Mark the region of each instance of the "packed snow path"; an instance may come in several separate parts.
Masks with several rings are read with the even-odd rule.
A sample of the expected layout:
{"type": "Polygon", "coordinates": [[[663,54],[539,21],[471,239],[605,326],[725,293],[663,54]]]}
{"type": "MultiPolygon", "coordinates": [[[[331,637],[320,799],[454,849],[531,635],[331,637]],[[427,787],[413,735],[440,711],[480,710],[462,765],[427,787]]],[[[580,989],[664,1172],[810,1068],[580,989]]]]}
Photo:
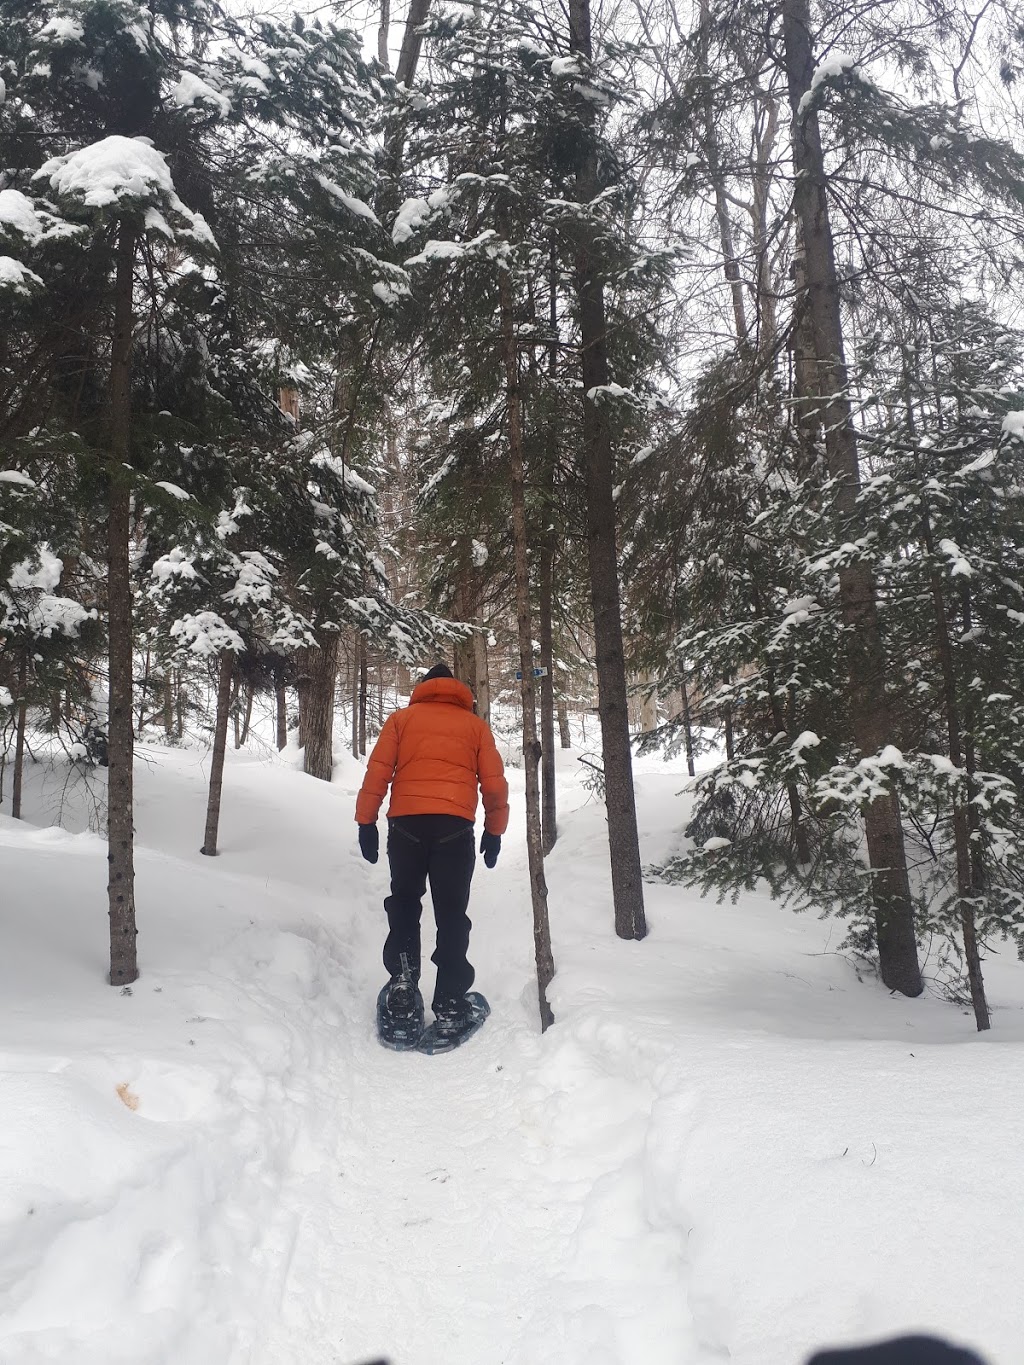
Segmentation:
{"type": "MultiPolygon", "coordinates": [[[[344,763],[331,787],[304,778],[290,763],[231,755],[219,859],[198,856],[206,771],[201,753],[150,749],[139,758],[140,979],[128,997],[104,987],[103,844],[95,835],[47,829],[60,801],[71,827],[87,825],[89,797],[60,767],[33,772],[25,806],[40,828],[0,818],[3,882],[1,983],[9,1021],[0,1071],[0,1357],[4,1365],[352,1365],[385,1354],[397,1365],[799,1365],[813,1346],[911,1327],[948,1331],[1011,1365],[1024,1325],[1016,1277],[1024,1256],[1024,1130],[1016,1083],[1024,1056],[1024,970],[1000,958],[986,969],[996,1013],[993,1035],[977,1039],[966,1015],[942,1001],[893,999],[828,949],[835,930],[754,897],[722,908],[670,887],[649,887],[650,940],[624,945],[612,937],[601,810],[578,785],[571,755],[562,770],[562,836],[549,868],[556,943],[556,1027],[541,1039],[535,1024],[531,932],[519,807],[496,870],[475,873],[473,961],[495,1013],[464,1050],[436,1059],[384,1052],[373,1037],[387,867],[359,861],[351,815],[359,767],[344,763]]],[[[680,836],[683,778],[653,762],[641,766],[639,793],[645,860],[660,859],[680,836]]]]}

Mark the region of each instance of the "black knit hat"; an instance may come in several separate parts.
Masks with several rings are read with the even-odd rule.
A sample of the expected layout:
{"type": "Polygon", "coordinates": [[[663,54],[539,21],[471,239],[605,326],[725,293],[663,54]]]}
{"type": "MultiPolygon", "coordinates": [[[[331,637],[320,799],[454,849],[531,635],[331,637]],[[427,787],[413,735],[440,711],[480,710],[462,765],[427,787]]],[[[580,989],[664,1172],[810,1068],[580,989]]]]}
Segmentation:
{"type": "Polygon", "coordinates": [[[440,678],[451,678],[454,676],[450,669],[443,663],[439,663],[430,669],[425,675],[421,681],[428,681],[440,678]]]}

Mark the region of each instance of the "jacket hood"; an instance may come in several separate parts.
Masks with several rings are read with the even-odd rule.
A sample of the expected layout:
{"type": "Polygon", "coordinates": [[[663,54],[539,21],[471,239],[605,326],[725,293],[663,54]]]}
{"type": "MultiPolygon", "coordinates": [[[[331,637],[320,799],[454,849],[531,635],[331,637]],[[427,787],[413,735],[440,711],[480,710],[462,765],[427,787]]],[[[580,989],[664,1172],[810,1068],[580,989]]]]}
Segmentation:
{"type": "Polygon", "coordinates": [[[473,694],[467,685],[452,677],[437,677],[432,679],[421,681],[414,689],[411,695],[410,704],[425,702],[440,702],[458,705],[472,712],[474,704],[473,694]]]}

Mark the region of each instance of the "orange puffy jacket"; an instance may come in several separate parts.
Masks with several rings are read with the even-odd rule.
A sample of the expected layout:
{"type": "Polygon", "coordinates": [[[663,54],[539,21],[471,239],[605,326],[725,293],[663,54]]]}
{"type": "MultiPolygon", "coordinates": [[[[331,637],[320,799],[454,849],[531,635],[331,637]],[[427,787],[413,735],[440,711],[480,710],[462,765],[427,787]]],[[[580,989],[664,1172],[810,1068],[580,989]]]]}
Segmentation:
{"type": "Polygon", "coordinates": [[[489,726],[473,712],[473,697],[469,687],[453,678],[440,677],[419,683],[412,692],[409,706],[393,713],[386,721],[372,751],[356,805],[356,821],[361,824],[374,824],[390,784],[392,793],[387,815],[452,814],[473,821],[477,811],[478,784],[483,797],[486,831],[499,835],[506,831],[509,816],[508,789],[501,760],[489,726]]]}

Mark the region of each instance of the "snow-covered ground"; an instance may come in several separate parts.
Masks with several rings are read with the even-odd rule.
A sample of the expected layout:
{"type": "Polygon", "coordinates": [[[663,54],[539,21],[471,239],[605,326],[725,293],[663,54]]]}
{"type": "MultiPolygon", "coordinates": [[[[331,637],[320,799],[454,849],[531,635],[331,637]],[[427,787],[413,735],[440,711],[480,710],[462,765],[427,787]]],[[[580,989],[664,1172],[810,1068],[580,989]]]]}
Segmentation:
{"type": "MultiPolygon", "coordinates": [[[[832,950],[840,931],[752,896],[722,906],[669,886],[648,887],[649,939],[620,944],[612,935],[602,811],[581,786],[574,757],[561,754],[561,839],[548,865],[556,954],[555,1027],[541,1039],[536,1026],[519,773],[513,771],[513,822],[496,869],[475,874],[473,958],[495,1013],[481,1034],[457,1054],[433,1058],[384,1052],[373,1038],[373,1002],[380,983],[385,867],[359,861],[351,808],[362,769],[347,758],[328,787],[296,772],[295,756],[229,755],[219,859],[200,857],[208,761],[199,750],[148,747],[139,754],[138,871],[141,977],[128,994],[106,986],[105,846],[88,828],[88,801],[62,768],[29,770],[24,824],[0,814],[0,1362],[14,1365],[348,1365],[381,1354],[408,1365],[798,1365],[814,1346],[914,1327],[946,1332],[1012,1365],[1024,1339],[1020,1268],[1024,1263],[1024,969],[1008,955],[986,963],[995,1028],[979,1038],[968,1015],[936,998],[893,998],[832,950]],[[49,827],[59,804],[74,833],[49,827]]],[[[660,860],[678,841],[686,804],[680,767],[648,758],[637,763],[645,862],[660,860]]]]}

